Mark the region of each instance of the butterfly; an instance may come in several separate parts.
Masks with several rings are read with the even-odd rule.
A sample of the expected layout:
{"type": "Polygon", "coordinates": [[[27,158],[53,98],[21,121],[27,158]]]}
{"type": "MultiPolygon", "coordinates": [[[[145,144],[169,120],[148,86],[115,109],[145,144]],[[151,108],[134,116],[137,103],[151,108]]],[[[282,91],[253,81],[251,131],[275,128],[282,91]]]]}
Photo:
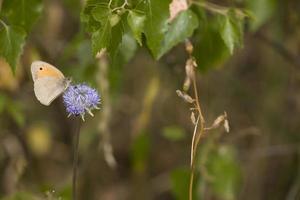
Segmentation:
{"type": "Polygon", "coordinates": [[[66,90],[69,86],[71,82],[71,80],[70,79],[65,77],[62,72],[52,65],[48,63],[41,61],[34,61],[31,65],[31,69],[32,77],[34,84],[34,92],[36,97],[40,102],[40,103],[44,105],[49,106],[53,100],[54,100],[66,90]]]}

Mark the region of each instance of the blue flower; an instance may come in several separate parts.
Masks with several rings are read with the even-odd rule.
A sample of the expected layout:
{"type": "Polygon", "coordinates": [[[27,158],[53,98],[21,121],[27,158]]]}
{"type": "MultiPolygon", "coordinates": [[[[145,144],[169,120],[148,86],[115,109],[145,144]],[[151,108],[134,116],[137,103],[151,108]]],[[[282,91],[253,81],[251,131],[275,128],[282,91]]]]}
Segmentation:
{"type": "Polygon", "coordinates": [[[75,85],[70,85],[64,93],[63,96],[63,101],[67,111],[69,115],[76,115],[76,116],[80,115],[84,121],[84,116],[86,112],[93,116],[91,110],[96,109],[100,109],[97,107],[99,103],[100,105],[100,96],[96,90],[84,84],[79,84],[75,85]]]}

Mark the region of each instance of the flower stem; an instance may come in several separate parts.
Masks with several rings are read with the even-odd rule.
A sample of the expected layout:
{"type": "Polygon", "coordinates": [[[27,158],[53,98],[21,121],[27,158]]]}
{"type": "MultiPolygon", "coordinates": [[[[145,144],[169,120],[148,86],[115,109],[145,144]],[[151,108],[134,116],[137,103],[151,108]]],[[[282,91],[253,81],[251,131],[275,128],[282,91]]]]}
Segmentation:
{"type": "Polygon", "coordinates": [[[72,188],[73,200],[77,200],[76,185],[77,187],[77,171],[78,165],[79,145],[80,132],[81,124],[81,119],[78,117],[76,117],[76,126],[74,142],[73,153],[73,171],[72,184],[72,188]]]}

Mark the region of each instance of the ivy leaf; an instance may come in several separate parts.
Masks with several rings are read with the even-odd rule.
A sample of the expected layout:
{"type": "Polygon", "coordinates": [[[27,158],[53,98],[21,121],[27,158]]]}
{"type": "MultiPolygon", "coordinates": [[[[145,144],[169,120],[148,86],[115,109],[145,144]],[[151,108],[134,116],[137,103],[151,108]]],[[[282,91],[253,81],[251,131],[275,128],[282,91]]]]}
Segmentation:
{"type": "Polygon", "coordinates": [[[131,29],[135,38],[142,47],[142,38],[141,40],[142,33],[144,29],[145,19],[146,21],[146,16],[133,11],[130,11],[127,17],[127,21],[129,26],[131,29]]]}
{"type": "Polygon", "coordinates": [[[145,24],[146,24],[144,32],[146,36],[147,41],[146,39],[147,44],[153,55],[156,59],[159,57],[160,53],[161,46],[164,39],[164,36],[166,32],[168,27],[169,9],[170,0],[147,0],[144,5],[145,6],[144,10],[146,14],[146,19],[145,24]]]}
{"type": "Polygon", "coordinates": [[[163,43],[163,45],[159,53],[158,58],[159,58],[173,47],[184,40],[192,35],[194,31],[198,26],[198,21],[197,16],[192,12],[193,11],[187,10],[179,13],[179,14],[172,22],[165,36],[163,43]]]}
{"type": "Polygon", "coordinates": [[[224,16],[220,16],[220,33],[223,40],[229,50],[232,55],[235,47],[241,46],[243,34],[242,25],[241,21],[243,21],[243,19],[238,18],[235,13],[234,11],[229,11],[228,15],[224,16]]]}
{"type": "Polygon", "coordinates": [[[9,23],[15,25],[15,26],[19,26],[25,29],[27,33],[29,32],[39,16],[40,16],[42,9],[42,0],[4,0],[3,3],[2,7],[3,15],[1,12],[1,15],[5,17],[9,23]]]}
{"type": "Polygon", "coordinates": [[[13,72],[15,72],[16,64],[21,54],[25,40],[25,36],[26,36],[25,32],[20,28],[12,26],[8,26],[2,22],[3,27],[0,30],[0,56],[4,57],[11,67],[13,72]]]}

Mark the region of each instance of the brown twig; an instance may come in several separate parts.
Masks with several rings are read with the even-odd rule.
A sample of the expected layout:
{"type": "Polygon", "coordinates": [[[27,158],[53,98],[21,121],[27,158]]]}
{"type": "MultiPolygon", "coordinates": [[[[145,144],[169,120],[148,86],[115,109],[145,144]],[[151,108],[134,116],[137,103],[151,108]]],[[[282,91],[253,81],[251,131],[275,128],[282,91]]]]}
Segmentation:
{"type": "MultiPolygon", "coordinates": [[[[197,112],[197,120],[195,120],[194,124],[195,124],[192,142],[191,147],[191,171],[189,189],[189,200],[192,200],[193,196],[193,187],[195,171],[195,159],[198,145],[203,134],[205,125],[205,121],[202,112],[199,98],[197,85],[196,81],[196,77],[195,68],[197,65],[192,55],[193,50],[193,46],[189,40],[187,40],[186,43],[186,51],[187,51],[189,55],[189,59],[187,60],[185,68],[186,68],[186,80],[184,86],[184,90],[188,91],[191,81],[192,83],[193,90],[194,96],[193,101],[191,101],[194,105],[195,109],[197,112]],[[200,128],[198,129],[199,124],[200,128]]],[[[186,96],[190,97],[186,94],[182,95],[180,96],[186,96]]],[[[191,114],[194,116],[194,113],[191,114]]]]}
{"type": "MultiPolygon", "coordinates": [[[[193,200],[193,189],[194,179],[196,168],[196,161],[197,150],[201,139],[206,131],[206,132],[210,130],[215,129],[219,127],[223,124],[224,128],[225,128],[226,132],[229,132],[229,124],[227,118],[227,114],[225,111],[223,114],[216,118],[212,125],[209,127],[205,127],[205,120],[203,116],[198,92],[195,69],[198,65],[192,55],[193,51],[193,47],[192,43],[188,40],[186,40],[186,50],[190,58],[187,59],[185,67],[186,75],[185,81],[183,85],[183,91],[176,90],[177,95],[183,99],[184,101],[193,105],[191,109],[191,120],[194,124],[194,128],[191,147],[191,170],[189,188],[189,200],[193,200]],[[193,97],[186,93],[191,86],[193,89],[193,97]]],[[[205,166],[201,166],[200,169],[201,174],[205,177],[209,177],[206,172],[205,166]]]]}

